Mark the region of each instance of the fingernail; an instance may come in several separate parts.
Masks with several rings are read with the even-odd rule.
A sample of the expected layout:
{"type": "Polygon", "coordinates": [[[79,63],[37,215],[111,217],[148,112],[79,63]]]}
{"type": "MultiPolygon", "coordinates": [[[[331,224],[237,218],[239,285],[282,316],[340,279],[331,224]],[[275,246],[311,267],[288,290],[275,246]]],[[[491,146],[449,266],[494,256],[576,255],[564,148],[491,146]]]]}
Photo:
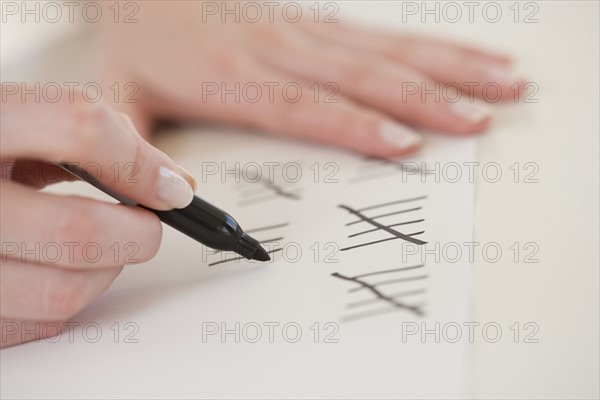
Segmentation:
{"type": "Polygon", "coordinates": [[[389,145],[400,150],[404,150],[417,147],[422,141],[422,137],[409,129],[390,121],[382,121],[379,125],[378,129],[380,138],[389,145]]]}
{"type": "Polygon", "coordinates": [[[450,104],[450,108],[453,114],[463,119],[472,124],[476,124],[481,122],[487,118],[491,117],[491,111],[490,107],[484,104],[479,101],[475,101],[471,102],[464,100],[462,100],[457,102],[450,104]]]}
{"type": "Polygon", "coordinates": [[[157,189],[157,197],[171,207],[176,208],[183,208],[189,205],[193,199],[194,193],[189,183],[180,175],[170,169],[164,167],[160,167],[159,174],[159,179],[157,189]]]}
{"type": "Polygon", "coordinates": [[[193,192],[195,193],[197,189],[197,182],[193,176],[184,168],[178,164],[178,168],[181,176],[189,183],[192,188],[193,192]]]}

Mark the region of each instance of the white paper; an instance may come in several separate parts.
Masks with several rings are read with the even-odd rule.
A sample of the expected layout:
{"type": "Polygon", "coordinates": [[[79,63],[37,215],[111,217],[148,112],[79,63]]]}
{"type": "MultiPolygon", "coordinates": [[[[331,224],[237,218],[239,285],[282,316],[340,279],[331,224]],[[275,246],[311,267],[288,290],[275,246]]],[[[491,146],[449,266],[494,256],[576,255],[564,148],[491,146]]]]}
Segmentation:
{"type": "Polygon", "coordinates": [[[2,350],[2,397],[194,397],[319,398],[456,397],[463,395],[467,340],[435,342],[433,333],[422,343],[420,333],[402,338],[409,326],[431,329],[439,322],[440,330],[469,320],[470,264],[465,253],[457,263],[442,260],[415,250],[429,245],[437,254],[457,248],[472,240],[473,187],[464,164],[474,160],[474,141],[470,139],[443,139],[432,135],[418,157],[385,162],[334,149],[251,134],[190,128],[163,137],[163,148],[199,179],[198,195],[230,212],[247,231],[259,240],[277,239],[264,245],[273,251],[273,262],[223,261],[224,253],[216,254],[165,225],[163,245],[156,258],[142,266],[129,266],[99,301],[75,317],[72,335],[2,350]],[[414,221],[389,228],[404,234],[421,233],[411,237],[428,243],[418,246],[364,221],[346,226],[359,218],[339,205],[354,208],[369,218],[391,213],[373,220],[385,226],[414,221]],[[337,273],[374,285],[385,296],[395,295],[396,306],[356,283],[333,275],[337,273]],[[424,184],[414,166],[426,167],[429,177],[424,184]],[[345,248],[389,238],[396,239],[349,249],[345,248]],[[463,176],[453,183],[455,163],[463,176]],[[239,344],[233,332],[221,337],[222,327],[238,333],[239,344]],[[256,178],[258,164],[263,182],[248,182],[256,178]],[[438,161],[439,180],[431,177],[438,161]],[[381,207],[367,208],[392,201],[397,203],[381,207]],[[303,174],[297,183],[293,183],[299,170],[303,174]],[[98,327],[103,335],[96,342],[98,327]],[[409,267],[415,268],[374,274],[409,267]],[[347,237],[368,230],[375,231],[347,237]],[[33,385],[30,376],[38,377],[33,385]]]}

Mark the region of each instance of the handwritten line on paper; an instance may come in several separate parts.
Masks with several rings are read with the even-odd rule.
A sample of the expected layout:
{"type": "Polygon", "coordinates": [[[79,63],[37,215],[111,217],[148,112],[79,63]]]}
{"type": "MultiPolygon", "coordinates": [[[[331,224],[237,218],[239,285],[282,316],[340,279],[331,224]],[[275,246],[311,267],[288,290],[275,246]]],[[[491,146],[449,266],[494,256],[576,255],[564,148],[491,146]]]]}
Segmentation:
{"type": "Polygon", "coordinates": [[[365,318],[388,313],[402,311],[402,309],[400,308],[388,305],[388,306],[379,309],[362,312],[344,316],[341,318],[341,322],[349,322],[364,318],[365,318]]]}
{"type": "MultiPolygon", "coordinates": [[[[359,219],[372,225],[375,227],[385,231],[396,237],[404,239],[406,241],[411,242],[415,244],[420,245],[427,244],[425,242],[402,233],[395,230],[376,221],[372,218],[367,217],[359,211],[353,209],[347,206],[343,205],[339,205],[338,207],[346,210],[352,214],[357,216],[359,219]]],[[[421,207],[417,208],[420,209],[421,207]]]]}
{"type": "Polygon", "coordinates": [[[274,229],[287,226],[290,224],[288,223],[282,223],[280,224],[279,224],[263,227],[245,230],[246,233],[252,233],[267,230],[274,229]]]}
{"type": "Polygon", "coordinates": [[[421,206],[376,215],[371,217],[366,216],[363,212],[378,209],[384,207],[412,202],[426,199],[427,195],[387,202],[355,209],[346,205],[341,204],[337,206],[358,217],[358,219],[345,224],[347,226],[365,222],[373,226],[375,228],[349,235],[348,238],[354,237],[382,230],[392,235],[392,237],[353,245],[343,248],[339,251],[345,251],[375,244],[386,242],[391,240],[402,239],[417,245],[422,245],[428,243],[415,237],[424,233],[424,231],[414,232],[409,234],[405,234],[393,228],[398,226],[415,224],[424,221],[424,219],[419,219],[391,224],[384,224],[375,220],[390,216],[421,210],[421,206]]]}
{"type": "MultiPolygon", "coordinates": [[[[392,224],[390,225],[385,225],[390,228],[397,226],[406,225],[423,222],[425,220],[423,219],[418,219],[420,220],[415,220],[399,223],[392,224]]],[[[355,237],[360,235],[377,231],[380,228],[376,228],[365,231],[359,232],[354,234],[348,235],[348,239],[349,238],[355,237]]]]}
{"type": "Polygon", "coordinates": [[[405,199],[404,199],[393,201],[365,207],[359,209],[356,211],[360,211],[360,212],[392,205],[404,203],[414,201],[423,200],[427,198],[427,196],[421,196],[413,198],[405,199]]]}
{"type": "Polygon", "coordinates": [[[277,183],[268,178],[266,179],[261,175],[256,174],[252,177],[248,177],[248,179],[253,180],[252,185],[260,185],[258,188],[254,186],[248,190],[243,190],[240,196],[245,197],[239,203],[240,207],[266,202],[279,198],[284,198],[294,200],[301,200],[301,196],[297,193],[302,188],[295,188],[292,190],[285,188],[283,184],[277,183]]]}
{"type": "MultiPolygon", "coordinates": [[[[421,280],[425,279],[429,276],[427,275],[420,275],[418,276],[410,277],[394,279],[384,281],[371,284],[367,285],[370,287],[377,287],[385,285],[404,282],[408,282],[417,280],[421,280]]],[[[356,292],[364,289],[368,287],[364,286],[360,286],[355,288],[349,289],[350,294],[351,293],[356,292]]]]}
{"type": "MultiPolygon", "coordinates": [[[[237,257],[233,258],[224,260],[221,260],[211,263],[208,264],[209,267],[212,266],[229,262],[241,260],[246,259],[245,257],[237,257]]],[[[283,248],[280,248],[269,251],[267,251],[268,254],[272,254],[283,250],[283,248]]]]}
{"type": "MultiPolygon", "coordinates": [[[[402,309],[392,306],[388,306],[383,308],[372,310],[367,311],[344,316],[341,319],[342,322],[349,322],[365,318],[388,313],[402,311],[402,309]]],[[[426,302],[420,302],[413,304],[420,308],[424,308],[427,304],[426,302]]]]}
{"type": "MultiPolygon", "coordinates": [[[[350,247],[341,248],[340,251],[345,251],[370,245],[390,241],[392,240],[403,239],[403,237],[390,237],[392,238],[388,238],[369,242],[362,243],[357,245],[349,246],[350,247]]],[[[414,233],[412,233],[404,236],[407,236],[411,237],[423,234],[426,231],[422,231],[414,233]]]]}
{"type": "MultiPolygon", "coordinates": [[[[392,298],[405,297],[415,295],[425,294],[428,291],[424,288],[420,289],[412,290],[407,291],[399,292],[389,295],[388,297],[392,298]]],[[[378,298],[372,298],[349,303],[346,306],[346,308],[353,308],[376,303],[381,300],[378,298]]]]}
{"type": "Polygon", "coordinates": [[[241,200],[239,203],[240,207],[261,203],[277,199],[282,197],[290,199],[297,200],[301,199],[301,197],[295,193],[291,191],[286,191],[274,185],[267,185],[266,187],[274,191],[265,195],[260,196],[256,196],[249,199],[241,200]]]}
{"type": "Polygon", "coordinates": [[[374,285],[354,276],[347,276],[343,275],[338,272],[334,272],[331,276],[353,282],[358,283],[360,286],[357,288],[352,289],[349,291],[355,291],[355,289],[366,289],[370,291],[379,299],[387,302],[395,307],[410,311],[415,314],[420,316],[424,315],[424,311],[417,305],[405,303],[397,300],[393,297],[385,295],[378,289],[374,285]]]}
{"type": "MultiPolygon", "coordinates": [[[[409,209],[403,210],[378,215],[370,218],[372,220],[385,217],[404,213],[421,210],[423,208],[421,207],[417,207],[409,209]]],[[[365,219],[361,219],[346,223],[346,226],[348,226],[356,224],[362,222],[369,222],[365,219]]],[[[344,207],[339,206],[342,208],[344,207]]]]}
{"type": "Polygon", "coordinates": [[[396,268],[372,272],[367,273],[354,276],[354,278],[365,278],[363,277],[378,275],[390,273],[397,272],[412,270],[422,268],[426,265],[423,264],[418,264],[420,265],[413,266],[396,268]]]}
{"type": "MultiPolygon", "coordinates": [[[[254,233],[259,232],[268,231],[289,226],[289,222],[285,222],[287,223],[283,223],[267,226],[259,227],[251,229],[245,230],[246,233],[254,233]]],[[[246,258],[241,256],[240,257],[236,257],[224,259],[219,260],[208,264],[209,268],[211,266],[222,264],[229,262],[242,260],[246,258]]],[[[270,239],[260,240],[260,243],[277,243],[285,238],[282,236],[271,238],[270,239]]],[[[269,254],[272,254],[283,250],[283,248],[278,248],[266,252],[269,254]]],[[[222,250],[215,250],[212,255],[223,253],[222,250]]]]}
{"type": "MultiPolygon", "coordinates": [[[[277,242],[284,239],[284,237],[279,237],[275,238],[263,240],[260,240],[261,245],[262,244],[274,242],[277,242]]],[[[217,254],[223,252],[222,250],[215,250],[213,254],[217,254]]]]}
{"type": "MultiPolygon", "coordinates": [[[[377,169],[378,171],[374,173],[365,175],[359,175],[354,177],[349,180],[349,183],[352,184],[366,181],[376,179],[388,177],[396,175],[398,170],[407,171],[406,166],[407,160],[418,158],[418,154],[407,159],[399,160],[395,160],[383,158],[367,157],[364,160],[369,164],[364,165],[363,169],[377,169]],[[388,167],[393,167],[393,169],[389,169],[388,167]]],[[[422,173],[421,168],[417,166],[413,161],[409,164],[412,168],[411,172],[422,173]]]]}

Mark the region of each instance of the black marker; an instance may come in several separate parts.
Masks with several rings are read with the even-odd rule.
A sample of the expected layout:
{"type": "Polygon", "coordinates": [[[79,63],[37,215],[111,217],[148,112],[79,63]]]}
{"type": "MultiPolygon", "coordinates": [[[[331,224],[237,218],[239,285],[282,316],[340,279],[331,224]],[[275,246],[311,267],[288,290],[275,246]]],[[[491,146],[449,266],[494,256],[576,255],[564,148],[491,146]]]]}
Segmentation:
{"type": "Polygon", "coordinates": [[[269,255],[257,240],[244,233],[240,226],[229,214],[196,196],[192,200],[191,204],[184,208],[165,211],[154,210],[138,204],[106,187],[95,178],[86,172],[70,164],[60,163],[60,167],[77,177],[87,182],[126,205],[141,207],[152,212],[158,216],[161,221],[205,245],[218,250],[233,251],[246,258],[261,261],[271,260],[269,255]]]}

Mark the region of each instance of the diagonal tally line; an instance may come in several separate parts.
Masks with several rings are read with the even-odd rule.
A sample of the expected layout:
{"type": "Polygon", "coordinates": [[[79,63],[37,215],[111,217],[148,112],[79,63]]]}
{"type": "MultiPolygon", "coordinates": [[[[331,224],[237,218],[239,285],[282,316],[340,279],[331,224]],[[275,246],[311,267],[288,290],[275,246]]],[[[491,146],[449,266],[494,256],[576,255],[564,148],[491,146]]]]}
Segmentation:
{"type": "MultiPolygon", "coordinates": [[[[400,223],[396,223],[391,225],[386,225],[391,228],[392,227],[417,223],[425,221],[423,220],[425,219],[420,219],[418,220],[414,220],[400,223]]],[[[374,232],[380,229],[376,228],[372,229],[349,235],[348,234],[348,238],[356,237],[357,236],[368,233],[374,232]]]]}
{"type": "MultiPolygon", "coordinates": [[[[401,278],[393,279],[370,284],[371,287],[375,287],[383,285],[391,284],[395,283],[408,282],[412,281],[425,279],[428,278],[428,275],[418,275],[420,276],[401,278]]],[[[365,288],[364,286],[361,286],[350,289],[349,292],[351,293],[359,291],[365,288]]]]}
{"type": "MultiPolygon", "coordinates": [[[[391,307],[387,307],[379,309],[365,311],[344,316],[341,319],[342,322],[350,322],[361,319],[365,318],[384,314],[392,312],[397,312],[402,310],[393,306],[391,307]]],[[[424,308],[427,304],[426,302],[418,302],[413,305],[420,308],[420,309],[424,308]]]]}
{"type": "Polygon", "coordinates": [[[374,226],[375,227],[383,230],[398,238],[402,238],[404,240],[415,244],[420,245],[426,244],[426,242],[413,237],[409,236],[397,231],[374,220],[364,215],[359,211],[357,211],[347,206],[343,205],[339,205],[338,207],[346,210],[352,214],[355,215],[362,220],[374,226]]]}
{"type": "MultiPolygon", "coordinates": [[[[408,291],[398,292],[388,296],[394,298],[404,297],[422,294],[426,293],[426,289],[422,288],[423,289],[410,290],[408,291]]],[[[377,298],[370,298],[368,299],[362,300],[347,304],[346,307],[348,309],[376,303],[381,300],[377,298]]]]}
{"type": "Polygon", "coordinates": [[[336,272],[331,275],[340,279],[351,281],[356,283],[369,290],[377,297],[383,300],[388,302],[394,306],[398,308],[402,308],[412,312],[420,316],[424,315],[423,311],[420,307],[413,305],[406,304],[395,299],[391,297],[385,295],[373,286],[357,278],[353,277],[348,277],[336,272]]]}

